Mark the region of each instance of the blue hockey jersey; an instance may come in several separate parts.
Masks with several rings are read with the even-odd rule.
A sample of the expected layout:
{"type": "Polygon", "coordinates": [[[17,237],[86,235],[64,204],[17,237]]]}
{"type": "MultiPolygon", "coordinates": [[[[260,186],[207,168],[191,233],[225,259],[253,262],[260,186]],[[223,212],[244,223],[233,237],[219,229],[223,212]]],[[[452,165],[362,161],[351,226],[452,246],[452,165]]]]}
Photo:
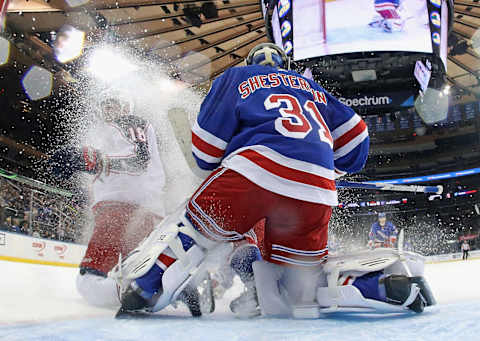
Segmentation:
{"type": "Polygon", "coordinates": [[[238,172],[259,186],[275,193],[296,199],[333,206],[338,205],[335,184],[335,173],[342,174],[356,172],[362,168],[367,158],[369,146],[368,132],[364,121],[348,107],[344,105],[313,81],[305,78],[295,72],[282,70],[267,66],[253,65],[228,69],[214,81],[212,87],[202,104],[197,120],[192,130],[192,152],[200,168],[211,171],[220,165],[238,172]]]}
{"type": "Polygon", "coordinates": [[[396,239],[398,232],[394,224],[387,220],[384,227],[380,226],[379,222],[376,222],[372,224],[371,229],[369,236],[371,241],[379,243],[386,243],[391,242],[391,239],[396,239]]]}

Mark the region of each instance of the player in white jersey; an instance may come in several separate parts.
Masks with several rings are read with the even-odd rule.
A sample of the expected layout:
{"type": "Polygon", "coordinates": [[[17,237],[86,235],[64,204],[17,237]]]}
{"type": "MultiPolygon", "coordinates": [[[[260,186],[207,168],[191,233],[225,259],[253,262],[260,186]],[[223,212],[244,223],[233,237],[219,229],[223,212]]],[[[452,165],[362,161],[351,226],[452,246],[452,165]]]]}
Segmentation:
{"type": "Polygon", "coordinates": [[[160,202],[165,180],[163,165],[159,155],[156,134],[151,124],[143,118],[133,115],[133,104],[122,92],[112,91],[100,95],[98,106],[98,118],[90,132],[92,145],[80,148],[66,148],[58,151],[49,159],[53,172],[58,176],[65,179],[77,172],[87,172],[93,176],[91,187],[91,206],[94,217],[94,229],[83,260],[80,265],[80,272],[77,279],[77,289],[87,302],[94,305],[114,308],[120,305],[116,282],[106,276],[118,261],[120,253],[124,258],[146,236],[151,232],[155,225],[161,220],[165,212],[156,205],[154,214],[149,208],[149,204],[160,202]]]}

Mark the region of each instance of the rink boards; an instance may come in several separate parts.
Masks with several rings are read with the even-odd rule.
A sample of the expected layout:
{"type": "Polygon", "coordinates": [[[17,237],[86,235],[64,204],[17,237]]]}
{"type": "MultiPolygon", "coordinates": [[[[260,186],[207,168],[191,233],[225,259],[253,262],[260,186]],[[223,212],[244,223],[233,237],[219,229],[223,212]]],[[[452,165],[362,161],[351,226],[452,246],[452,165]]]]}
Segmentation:
{"type": "MultiPolygon", "coordinates": [[[[81,260],[86,250],[86,246],[75,244],[32,237],[19,234],[0,231],[0,260],[37,264],[48,265],[72,267],[77,267],[81,260]]],[[[455,261],[462,260],[462,252],[431,256],[426,257],[428,263],[434,263],[455,261]]],[[[480,259],[480,250],[475,251],[470,251],[469,256],[470,259],[480,259]]]]}
{"type": "Polygon", "coordinates": [[[37,264],[61,266],[72,267],[77,267],[81,260],[86,250],[86,246],[82,245],[31,237],[19,234],[0,231],[0,260],[4,260],[11,261],[37,264]]]}

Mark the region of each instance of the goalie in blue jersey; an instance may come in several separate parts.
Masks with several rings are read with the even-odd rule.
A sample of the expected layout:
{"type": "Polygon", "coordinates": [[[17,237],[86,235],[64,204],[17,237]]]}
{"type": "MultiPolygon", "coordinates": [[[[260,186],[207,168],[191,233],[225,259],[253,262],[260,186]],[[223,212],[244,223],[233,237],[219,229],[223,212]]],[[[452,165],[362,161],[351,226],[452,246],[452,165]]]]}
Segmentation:
{"type": "Polygon", "coordinates": [[[369,24],[372,27],[379,28],[386,32],[390,33],[395,32],[399,32],[403,31],[405,24],[405,20],[402,16],[401,10],[402,0],[374,0],[374,6],[377,13],[374,17],[369,24]]]}
{"type": "MultiPolygon", "coordinates": [[[[245,284],[246,293],[230,307],[235,314],[243,316],[268,315],[297,316],[294,311],[299,304],[321,307],[335,305],[329,299],[332,290],[322,291],[318,279],[330,270],[324,267],[328,257],[328,226],[333,207],[338,204],[335,180],[341,174],[359,172],[366,162],[369,146],[368,129],[360,116],[336,99],[315,82],[289,70],[289,61],[282,49],[272,43],[263,43],[252,49],[246,60],[247,66],[230,68],[215,80],[201,107],[197,120],[192,129],[192,153],[198,167],[208,172],[208,176],[186,205],[165,220],[111,275],[121,280],[122,304],[118,317],[139,310],[158,311],[175,302],[202,267],[205,261],[221,243],[241,244],[230,257],[230,264],[245,284]]],[[[346,288],[344,293],[345,303],[357,306],[410,309],[420,312],[430,303],[427,288],[419,278],[402,275],[394,277],[382,270],[400,259],[394,255],[382,255],[381,261],[357,262],[363,257],[373,257],[369,254],[341,260],[343,269],[352,271],[333,272],[328,282],[346,288]],[[366,268],[363,264],[373,264],[374,268],[366,268]]]]}

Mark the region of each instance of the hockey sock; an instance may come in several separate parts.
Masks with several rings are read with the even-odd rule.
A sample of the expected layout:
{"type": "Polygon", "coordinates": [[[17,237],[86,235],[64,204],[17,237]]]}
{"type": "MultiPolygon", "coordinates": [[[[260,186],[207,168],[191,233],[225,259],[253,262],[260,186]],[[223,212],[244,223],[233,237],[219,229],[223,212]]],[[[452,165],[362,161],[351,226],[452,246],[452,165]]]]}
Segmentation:
{"type": "Polygon", "coordinates": [[[232,268],[242,281],[244,283],[253,279],[253,269],[252,264],[256,261],[261,259],[260,251],[257,246],[251,245],[247,245],[235,250],[231,258],[230,264],[232,268]]]}
{"type": "Polygon", "coordinates": [[[389,9],[387,10],[377,10],[378,13],[385,19],[398,19],[401,17],[395,9],[389,9]]]}
{"type": "Polygon", "coordinates": [[[363,297],[376,300],[386,302],[386,294],[384,285],[378,282],[385,277],[382,271],[378,271],[376,272],[372,272],[356,278],[350,277],[346,279],[343,285],[350,284],[356,287],[361,293],[363,297]]]}
{"type": "Polygon", "coordinates": [[[398,12],[398,9],[400,4],[399,0],[375,0],[375,9],[383,18],[384,19],[396,19],[400,18],[400,16],[398,12]]]}
{"type": "MultiPolygon", "coordinates": [[[[138,278],[132,283],[132,287],[137,290],[142,297],[146,299],[150,299],[161,287],[162,281],[161,281],[163,274],[168,267],[176,261],[176,259],[173,255],[168,249],[165,253],[160,254],[157,260],[151,269],[144,275],[138,278]]],[[[184,250],[186,251],[190,249],[195,243],[193,239],[186,235],[180,232],[178,235],[178,237],[181,241],[184,250]]]]}

